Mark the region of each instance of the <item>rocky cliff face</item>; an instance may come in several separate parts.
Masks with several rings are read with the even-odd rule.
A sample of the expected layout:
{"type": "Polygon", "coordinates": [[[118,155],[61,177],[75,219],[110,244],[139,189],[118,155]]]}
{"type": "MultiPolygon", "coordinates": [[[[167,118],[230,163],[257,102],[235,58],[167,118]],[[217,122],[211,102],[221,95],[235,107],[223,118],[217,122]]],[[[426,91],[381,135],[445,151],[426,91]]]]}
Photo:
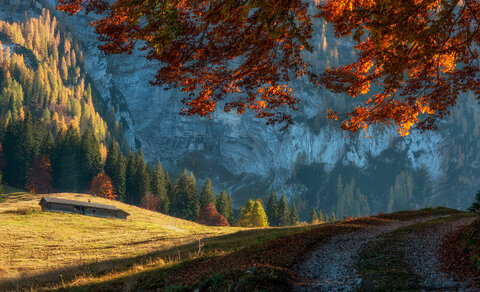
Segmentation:
{"type": "MultiPolygon", "coordinates": [[[[147,61],[138,52],[129,56],[106,56],[96,48],[98,44],[91,28],[87,25],[91,18],[82,14],[72,17],[61,17],[82,41],[87,68],[102,96],[115,106],[119,120],[128,126],[127,137],[132,146],[142,146],[147,159],[160,158],[166,168],[175,172],[186,168],[193,171],[201,179],[211,177],[217,190],[225,188],[231,191],[237,203],[242,203],[247,197],[264,195],[269,191],[284,191],[298,203],[300,211],[314,207],[347,215],[356,215],[355,211],[347,210],[339,203],[345,188],[338,188],[339,175],[345,183],[354,178],[356,182],[353,194],[357,188],[368,201],[369,208],[357,213],[375,212],[403,207],[391,192],[397,193],[395,185],[400,174],[407,173],[413,178],[414,194],[405,207],[417,207],[427,205],[448,204],[454,207],[465,207],[469,202],[469,193],[479,185],[473,183],[463,187],[464,194],[452,196],[438,189],[440,184],[451,180],[455,173],[449,163],[457,158],[450,146],[452,138],[465,153],[476,149],[466,150],[463,133],[453,131],[456,117],[436,132],[413,133],[405,138],[399,138],[393,129],[372,130],[367,138],[364,133],[354,135],[341,131],[338,124],[325,120],[327,108],[343,109],[353,105],[345,96],[334,96],[299,79],[295,86],[295,91],[304,101],[295,116],[296,123],[285,132],[281,132],[248,115],[241,116],[220,112],[216,112],[212,120],[179,116],[181,91],[173,90],[166,91],[148,84],[158,65],[147,61]]],[[[330,28],[319,19],[315,29],[317,33],[313,41],[315,52],[307,56],[316,71],[321,72],[326,66],[333,66],[351,61],[354,56],[351,42],[335,39],[330,28]]],[[[479,107],[468,101],[468,110],[474,118],[479,107]]],[[[465,177],[474,177],[477,172],[475,167],[470,167],[465,177]]],[[[11,4],[3,3],[4,14],[11,13],[11,4]]],[[[54,5],[54,0],[49,0],[50,6],[54,5]]],[[[42,8],[38,1],[36,9],[42,8]]],[[[474,130],[468,125],[465,130],[474,130]]],[[[28,13],[36,13],[34,8],[28,13]]]]}

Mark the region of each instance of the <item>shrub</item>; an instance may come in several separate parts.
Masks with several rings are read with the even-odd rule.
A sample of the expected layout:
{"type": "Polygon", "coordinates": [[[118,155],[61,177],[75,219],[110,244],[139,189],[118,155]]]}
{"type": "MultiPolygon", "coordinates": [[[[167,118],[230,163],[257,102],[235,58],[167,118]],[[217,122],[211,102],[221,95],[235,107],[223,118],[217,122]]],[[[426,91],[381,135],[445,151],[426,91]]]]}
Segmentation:
{"type": "Polygon", "coordinates": [[[480,214],[480,193],[479,191],[476,195],[476,201],[472,204],[470,208],[468,208],[468,211],[471,212],[475,213],[480,214]]]}
{"type": "Polygon", "coordinates": [[[141,203],[141,207],[152,211],[159,211],[161,206],[162,202],[160,198],[150,193],[148,193],[142,198],[141,203]]]}
{"type": "Polygon", "coordinates": [[[205,206],[201,209],[199,215],[197,219],[197,223],[209,226],[230,226],[226,218],[219,213],[217,211],[214,205],[210,202],[205,206]]]}

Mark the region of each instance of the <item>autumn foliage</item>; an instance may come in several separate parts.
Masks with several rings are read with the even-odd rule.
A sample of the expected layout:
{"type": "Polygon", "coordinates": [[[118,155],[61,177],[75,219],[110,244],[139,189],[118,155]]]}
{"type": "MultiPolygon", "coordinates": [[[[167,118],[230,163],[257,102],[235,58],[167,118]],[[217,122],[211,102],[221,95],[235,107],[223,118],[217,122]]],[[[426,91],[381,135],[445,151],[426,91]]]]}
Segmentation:
{"type": "Polygon", "coordinates": [[[478,57],[480,2],[471,0],[426,0],[422,1],[336,0],[314,1],[318,4],[317,11],[306,9],[310,2],[306,0],[258,1],[245,0],[197,1],[145,1],[117,0],[112,4],[103,0],[60,0],[58,8],[73,15],[85,6],[87,13],[93,12],[104,17],[92,23],[102,43],[100,47],[106,54],[131,53],[137,42],[144,43],[148,60],[158,60],[163,64],[151,84],[178,87],[190,94],[182,100],[186,106],[182,113],[188,115],[211,116],[217,105],[222,103],[225,111],[235,110],[241,114],[247,109],[256,112],[257,117],[269,119],[266,124],[293,123],[289,111],[297,109],[298,100],[291,91],[290,80],[306,74],[316,86],[320,82],[328,89],[336,93],[345,93],[353,97],[364,96],[363,101],[349,112],[342,114],[329,110],[328,116],[333,119],[341,119],[343,128],[350,131],[366,130],[371,125],[395,125],[400,135],[407,135],[415,124],[422,129],[434,129],[436,121],[445,117],[462,92],[472,91],[480,96],[478,57]],[[336,68],[329,68],[319,78],[310,72],[300,53],[304,49],[311,51],[312,17],[320,17],[333,24],[337,37],[353,37],[358,58],[356,62],[336,68]]]}
{"type": "Polygon", "coordinates": [[[162,65],[151,84],[179,88],[190,94],[182,100],[186,107],[181,112],[186,115],[211,116],[217,105],[221,104],[227,112],[234,110],[242,115],[247,109],[255,112],[257,117],[268,119],[267,124],[283,123],[287,125],[293,121],[288,111],[296,109],[298,100],[292,93],[288,82],[293,78],[310,74],[300,54],[304,48],[311,49],[308,42],[311,37],[312,29],[311,19],[307,11],[308,2],[301,0],[261,1],[241,0],[209,1],[205,0],[163,1],[146,0],[142,1],[118,0],[113,3],[102,0],[59,0],[57,8],[70,14],[74,14],[84,7],[86,12],[99,14],[102,18],[92,23],[102,43],[100,47],[107,54],[131,53],[137,43],[145,44],[142,49],[147,51],[147,59],[160,61],[162,65]]]}
{"type": "Polygon", "coordinates": [[[53,182],[51,164],[49,157],[46,155],[36,155],[33,160],[31,166],[29,169],[25,187],[26,190],[32,193],[48,193],[52,191],[52,180],[53,182]]]}
{"type": "Polygon", "coordinates": [[[144,196],[141,200],[140,206],[148,210],[155,211],[159,211],[162,203],[161,199],[157,196],[154,195],[150,193],[148,193],[144,195],[144,196]]]}
{"type": "Polygon", "coordinates": [[[200,210],[199,215],[197,219],[197,223],[209,226],[230,226],[230,225],[225,217],[218,213],[214,205],[211,202],[206,205],[200,210]]]}
{"type": "MultiPolygon", "coordinates": [[[[478,96],[480,92],[479,67],[476,61],[478,57],[480,6],[479,1],[437,0],[411,1],[398,0],[388,1],[376,1],[328,0],[325,4],[320,6],[321,11],[318,15],[334,25],[336,35],[340,37],[353,36],[358,54],[358,60],[354,63],[326,70],[322,77],[323,84],[333,92],[346,93],[351,96],[367,95],[367,100],[345,115],[343,121],[343,128],[352,131],[364,130],[370,125],[395,123],[400,134],[407,135],[412,126],[416,124],[423,129],[434,129],[436,121],[449,113],[449,108],[455,105],[459,94],[472,90],[478,96]]],[[[330,117],[336,119],[338,115],[330,111],[330,117]]]]}
{"type": "Polygon", "coordinates": [[[89,194],[102,197],[113,200],[117,197],[111,179],[103,172],[97,175],[92,181],[90,185],[90,187],[89,194]]]}

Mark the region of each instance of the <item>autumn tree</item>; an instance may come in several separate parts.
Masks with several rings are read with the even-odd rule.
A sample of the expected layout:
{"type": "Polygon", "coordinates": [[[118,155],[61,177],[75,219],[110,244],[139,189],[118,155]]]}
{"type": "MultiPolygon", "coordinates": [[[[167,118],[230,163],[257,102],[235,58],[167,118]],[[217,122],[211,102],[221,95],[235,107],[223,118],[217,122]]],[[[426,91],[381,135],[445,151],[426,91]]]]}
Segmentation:
{"type": "Polygon", "coordinates": [[[199,215],[196,221],[197,223],[209,226],[230,226],[226,218],[219,213],[218,212],[212,202],[210,202],[202,208],[199,213],[199,215]]]}
{"type": "Polygon", "coordinates": [[[154,195],[150,193],[148,193],[144,195],[141,200],[140,206],[145,209],[158,212],[161,208],[162,201],[161,200],[159,197],[154,195]]]}
{"type": "Polygon", "coordinates": [[[251,221],[253,226],[258,227],[268,227],[269,225],[268,219],[265,211],[262,204],[259,200],[256,200],[253,206],[252,215],[251,221]]]}
{"type": "Polygon", "coordinates": [[[241,227],[268,227],[268,221],[267,216],[260,201],[258,200],[254,201],[250,199],[242,209],[241,209],[238,220],[237,225],[241,227]]]}
{"type": "Polygon", "coordinates": [[[122,1],[109,2],[101,0],[60,0],[57,8],[70,14],[76,13],[84,7],[86,12],[98,14],[100,19],[92,23],[103,44],[99,47],[107,54],[132,53],[136,43],[144,43],[143,50],[147,50],[147,59],[158,61],[161,66],[151,84],[178,87],[190,94],[181,101],[186,105],[182,112],[186,115],[210,116],[218,104],[222,104],[227,112],[233,110],[241,114],[248,110],[255,112],[257,117],[266,118],[268,124],[283,123],[289,124],[293,119],[288,111],[296,109],[297,99],[292,93],[288,82],[293,78],[309,74],[308,68],[302,58],[301,52],[305,48],[312,50],[308,42],[312,35],[312,22],[307,10],[309,3],[303,0],[277,1],[205,1],[122,1]]]}
{"type": "Polygon", "coordinates": [[[137,43],[143,43],[149,60],[158,60],[162,65],[151,84],[178,87],[191,94],[182,100],[186,104],[183,114],[209,116],[220,101],[225,101],[224,111],[235,110],[241,114],[247,109],[255,111],[258,117],[268,118],[268,123],[293,122],[287,110],[296,109],[298,99],[291,93],[289,84],[292,78],[307,75],[316,85],[318,80],[310,71],[300,55],[303,49],[311,50],[309,43],[312,36],[312,17],[320,17],[333,25],[337,37],[353,37],[358,58],[355,62],[336,68],[329,68],[319,78],[324,87],[336,93],[345,93],[353,97],[364,95],[363,103],[343,115],[330,111],[329,116],[334,119],[342,118],[342,128],[352,131],[365,130],[371,125],[394,123],[400,135],[407,135],[414,124],[423,129],[434,129],[436,120],[444,118],[463,92],[472,91],[479,97],[479,67],[475,62],[478,58],[480,5],[474,0],[374,1],[330,0],[316,1],[319,9],[306,9],[310,2],[305,0],[282,1],[171,1],[121,1],[109,2],[101,0],[60,0],[57,8],[73,15],[85,6],[87,13],[96,13],[101,18],[93,23],[102,43],[100,47],[106,54],[131,53],[137,43]]]}
{"type": "Polygon", "coordinates": [[[51,165],[49,157],[45,155],[38,155],[34,157],[34,158],[30,168],[28,172],[25,188],[28,191],[32,193],[48,193],[52,191],[52,183],[53,181],[51,165]]]}
{"type": "Polygon", "coordinates": [[[245,206],[241,208],[240,213],[238,217],[237,226],[244,227],[253,227],[252,220],[251,221],[253,208],[254,206],[254,202],[253,200],[249,200],[245,205],[245,206]]]}
{"type": "Polygon", "coordinates": [[[114,189],[113,184],[110,178],[103,172],[95,176],[90,185],[90,187],[89,194],[102,197],[109,199],[114,200],[117,196],[114,189]]]}

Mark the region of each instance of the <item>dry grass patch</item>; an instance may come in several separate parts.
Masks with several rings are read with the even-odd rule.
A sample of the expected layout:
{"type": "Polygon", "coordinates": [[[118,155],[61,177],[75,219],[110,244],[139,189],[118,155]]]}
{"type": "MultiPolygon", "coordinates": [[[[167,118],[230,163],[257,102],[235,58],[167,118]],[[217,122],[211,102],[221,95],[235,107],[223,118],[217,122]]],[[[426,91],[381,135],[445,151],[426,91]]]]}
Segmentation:
{"type": "MultiPolygon", "coordinates": [[[[32,286],[35,282],[52,279],[41,279],[50,271],[62,270],[67,274],[76,274],[79,267],[117,259],[127,259],[124,264],[134,258],[188,244],[207,237],[223,235],[239,231],[241,228],[209,227],[117,202],[82,194],[63,193],[47,195],[55,197],[83,201],[90,199],[92,203],[108,204],[113,205],[131,214],[127,220],[98,218],[80,215],[43,212],[38,204],[42,196],[7,188],[9,193],[2,195],[0,206],[0,256],[0,287],[9,287],[19,279],[34,279],[38,273],[39,278],[30,282],[23,280],[22,285],[32,286]]],[[[106,264],[104,269],[110,269],[111,264],[106,264]]]]}

